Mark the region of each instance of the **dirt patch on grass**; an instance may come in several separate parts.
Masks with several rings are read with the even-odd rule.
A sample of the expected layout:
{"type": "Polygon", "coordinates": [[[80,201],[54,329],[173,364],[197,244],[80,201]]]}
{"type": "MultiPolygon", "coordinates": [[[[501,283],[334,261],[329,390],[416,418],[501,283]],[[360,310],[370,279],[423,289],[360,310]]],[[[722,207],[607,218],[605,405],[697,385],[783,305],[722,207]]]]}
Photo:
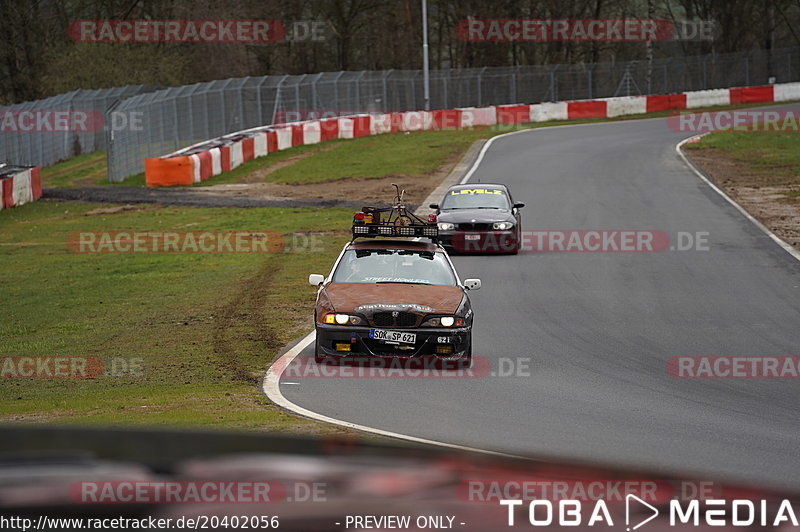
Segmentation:
{"type": "Polygon", "coordinates": [[[316,154],[334,149],[341,146],[341,143],[333,143],[323,145],[316,149],[293,156],[273,164],[267,168],[256,171],[240,179],[242,183],[261,183],[271,174],[281,169],[291,165],[301,160],[316,154]]]}
{"type": "MultiPolygon", "coordinates": [[[[210,193],[234,196],[245,196],[253,198],[273,198],[318,199],[348,201],[354,201],[366,204],[383,204],[392,202],[394,192],[391,184],[396,183],[406,190],[406,199],[411,203],[422,201],[447,175],[464,154],[457,152],[449,156],[434,172],[422,176],[400,175],[392,175],[380,178],[345,178],[319,183],[294,184],[278,183],[250,182],[239,184],[214,185],[203,188],[210,193]]],[[[263,180],[265,171],[259,171],[252,175],[263,174],[259,178],[263,180]]],[[[267,170],[272,171],[277,170],[278,164],[267,170]]],[[[302,158],[309,153],[297,157],[302,158]]]]}
{"type": "Polygon", "coordinates": [[[281,345],[274,331],[270,329],[268,320],[264,318],[265,305],[264,300],[270,289],[275,271],[274,265],[268,262],[264,264],[255,276],[242,282],[231,299],[219,308],[215,315],[212,332],[213,342],[213,350],[221,369],[236,381],[256,385],[259,377],[253,374],[241,355],[248,355],[240,351],[255,344],[261,349],[277,349],[281,345]]]}
{"type": "Polygon", "coordinates": [[[71,185],[78,186],[89,186],[96,185],[99,179],[107,176],[107,172],[105,166],[105,154],[100,156],[91,158],[78,164],[70,164],[67,162],[64,168],[54,171],[49,168],[43,172],[42,179],[43,185],[49,185],[54,181],[66,176],[95,168],[96,171],[86,176],[74,180],[71,185]]]}
{"type": "Polygon", "coordinates": [[[99,207],[83,213],[84,216],[115,214],[123,212],[135,212],[148,210],[154,208],[138,205],[125,204],[125,205],[110,207],[99,207]]]}
{"type": "Polygon", "coordinates": [[[698,149],[687,149],[686,153],[697,167],[728,195],[782,239],[800,250],[800,184],[786,184],[786,177],[777,178],[767,169],[755,169],[751,164],[731,157],[724,150],[712,147],[698,149]]]}

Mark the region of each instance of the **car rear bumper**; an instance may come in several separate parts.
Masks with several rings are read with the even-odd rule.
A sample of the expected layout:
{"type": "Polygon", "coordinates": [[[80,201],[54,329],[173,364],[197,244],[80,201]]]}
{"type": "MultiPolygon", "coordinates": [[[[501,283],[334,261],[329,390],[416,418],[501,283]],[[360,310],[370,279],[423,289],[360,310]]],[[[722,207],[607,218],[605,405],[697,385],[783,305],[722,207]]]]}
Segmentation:
{"type": "Polygon", "coordinates": [[[330,357],[391,357],[414,358],[428,357],[444,359],[457,359],[466,357],[470,353],[471,327],[445,328],[387,328],[386,330],[400,331],[417,334],[414,345],[408,344],[408,348],[399,347],[406,344],[392,344],[370,338],[370,331],[373,327],[363,326],[357,327],[320,324],[316,323],[318,354],[330,357]],[[448,346],[452,349],[450,353],[443,352],[448,346]],[[345,345],[349,347],[349,351],[341,348],[345,345]]]}
{"type": "Polygon", "coordinates": [[[439,231],[439,241],[449,252],[462,253],[512,253],[518,250],[518,239],[516,230],[507,230],[467,231],[458,230],[454,231],[439,231]]]}

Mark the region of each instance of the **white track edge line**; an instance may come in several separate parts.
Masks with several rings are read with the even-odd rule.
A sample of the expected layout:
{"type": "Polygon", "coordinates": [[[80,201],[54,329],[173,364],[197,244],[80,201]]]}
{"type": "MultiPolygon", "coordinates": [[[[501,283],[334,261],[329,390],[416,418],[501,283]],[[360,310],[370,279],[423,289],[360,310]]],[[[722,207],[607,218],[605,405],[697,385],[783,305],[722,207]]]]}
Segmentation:
{"type": "Polygon", "coordinates": [[[444,442],[417,437],[370,427],[340,420],[301,407],[288,400],[280,391],[280,378],[283,371],[277,372],[273,370],[278,361],[285,361],[281,365],[285,370],[292,362],[315,338],[315,332],[313,331],[304,337],[294,346],[271,365],[265,374],[262,383],[262,392],[275,404],[281,408],[302,416],[315,420],[367,433],[418,443],[433,445],[463,451],[474,452],[502,457],[531,460],[527,457],[444,442]]]}
{"type": "MultiPolygon", "coordinates": [[[[273,369],[278,361],[285,359],[285,364],[280,364],[284,368],[288,367],[292,362],[316,337],[313,330],[271,365],[266,372],[262,381],[261,389],[267,398],[279,407],[307,418],[363,432],[412,442],[439,446],[458,450],[512,458],[530,458],[516,455],[422,438],[384,430],[340,420],[303,408],[289,401],[280,391],[280,379],[282,372],[276,373],[273,369]]],[[[684,154],[680,148],[696,136],[692,136],[678,143],[675,148],[677,152],[686,165],[710,187],[724,198],[793,257],[800,261],[800,253],[773,233],[704,176],[684,154]]],[[[468,181],[480,164],[489,148],[496,139],[520,133],[537,131],[542,128],[528,128],[491,137],[484,145],[469,170],[459,183],[462,184],[468,181]]],[[[564,127],[593,124],[576,124],[554,127],[564,127]]]]}
{"type": "MultiPolygon", "coordinates": [[[[544,128],[537,128],[533,127],[514,131],[494,136],[488,139],[486,143],[482,147],[478,155],[478,156],[462,179],[459,182],[459,184],[464,184],[470,179],[482,161],[486,153],[495,140],[508,136],[521,133],[536,131],[544,128]]],[[[547,128],[554,127],[565,127],[563,126],[550,126],[547,128]]]]}
{"type": "Polygon", "coordinates": [[[751,222],[768,236],[784,250],[797,260],[800,261],[800,251],[796,250],[793,246],[783,240],[748,212],[738,203],[734,200],[707,178],[685,154],[682,149],[684,145],[696,138],[701,138],[708,133],[700,135],[695,135],[679,142],[675,147],[676,151],[686,165],[703,181],[714,191],[716,192],[732,205],[751,222]]]}

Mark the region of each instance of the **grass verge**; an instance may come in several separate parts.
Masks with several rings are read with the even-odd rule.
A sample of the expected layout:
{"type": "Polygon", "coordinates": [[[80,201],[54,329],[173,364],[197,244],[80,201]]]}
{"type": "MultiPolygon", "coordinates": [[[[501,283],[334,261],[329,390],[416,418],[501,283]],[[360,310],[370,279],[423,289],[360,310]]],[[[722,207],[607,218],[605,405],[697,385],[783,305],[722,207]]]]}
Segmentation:
{"type": "MultiPolygon", "coordinates": [[[[715,154],[737,164],[739,171],[726,176],[725,181],[742,186],[800,186],[800,135],[796,132],[776,132],[718,131],[706,135],[698,142],[686,145],[686,149],[693,154],[715,154]]],[[[788,202],[799,200],[798,191],[787,190],[783,192],[788,202]]]]}
{"type": "Polygon", "coordinates": [[[144,173],[132,176],[119,183],[109,183],[108,178],[107,158],[105,150],[92,153],[81,155],[42,169],[41,174],[44,187],[65,188],[71,188],[83,186],[95,186],[116,185],[145,187],[144,173]]]}
{"type": "Polygon", "coordinates": [[[304,282],[309,272],[326,271],[345,240],[349,214],[337,209],[202,209],[152,206],[118,208],[88,204],[44,201],[0,212],[0,247],[4,268],[0,286],[0,359],[10,356],[76,356],[101,358],[106,367],[136,358],[142,366],[141,375],[120,372],[91,379],[49,378],[0,378],[0,417],[1,421],[125,425],[131,424],[310,431],[329,430],[282,413],[261,396],[256,385],[266,366],[280,348],[309,329],[315,290],[304,282]],[[329,237],[316,239],[314,248],[276,253],[157,254],[153,253],[78,254],[69,252],[66,240],[73,231],[192,231],[267,230],[285,234],[327,231],[329,237]]]}
{"type": "Polygon", "coordinates": [[[797,132],[781,131],[718,131],[706,135],[698,142],[685,145],[686,152],[696,166],[729,196],[783,240],[800,250],[800,174],[797,170],[800,165],[800,136],[797,132]]]}
{"type": "Polygon", "coordinates": [[[107,182],[107,168],[106,153],[102,151],[81,155],[42,169],[41,174],[44,187],[67,187],[99,185],[103,182],[107,182]]]}

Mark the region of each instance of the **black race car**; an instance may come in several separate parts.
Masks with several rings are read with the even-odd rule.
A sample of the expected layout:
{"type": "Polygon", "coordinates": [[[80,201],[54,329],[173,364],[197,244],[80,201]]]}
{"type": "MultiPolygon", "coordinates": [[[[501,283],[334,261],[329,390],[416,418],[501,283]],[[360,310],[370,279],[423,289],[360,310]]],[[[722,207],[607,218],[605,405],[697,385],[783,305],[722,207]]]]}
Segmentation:
{"type": "Polygon", "coordinates": [[[520,210],[525,203],[515,203],[507,187],[502,184],[480,184],[462,184],[453,186],[448,189],[441,204],[431,204],[430,208],[436,210],[437,215],[440,243],[449,251],[460,253],[507,253],[516,254],[520,249],[521,223],[520,210]]]}

